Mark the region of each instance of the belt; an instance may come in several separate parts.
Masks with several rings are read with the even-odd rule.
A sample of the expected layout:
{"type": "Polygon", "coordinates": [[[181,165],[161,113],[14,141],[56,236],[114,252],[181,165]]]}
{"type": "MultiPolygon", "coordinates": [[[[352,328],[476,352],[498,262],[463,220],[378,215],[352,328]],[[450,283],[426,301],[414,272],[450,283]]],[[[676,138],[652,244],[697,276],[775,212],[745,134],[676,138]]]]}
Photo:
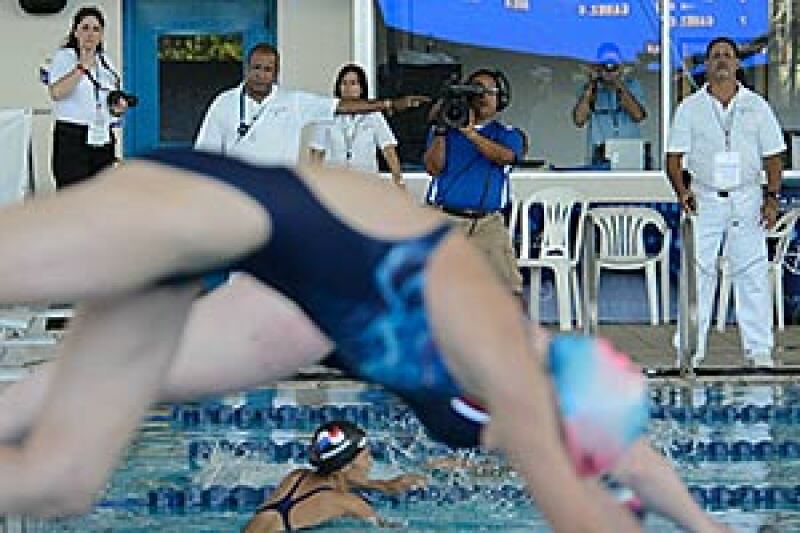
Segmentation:
{"type": "Polygon", "coordinates": [[[442,206],[438,206],[443,212],[449,215],[457,217],[471,219],[475,220],[480,219],[493,214],[498,211],[484,211],[469,209],[465,209],[449,208],[442,206]]]}

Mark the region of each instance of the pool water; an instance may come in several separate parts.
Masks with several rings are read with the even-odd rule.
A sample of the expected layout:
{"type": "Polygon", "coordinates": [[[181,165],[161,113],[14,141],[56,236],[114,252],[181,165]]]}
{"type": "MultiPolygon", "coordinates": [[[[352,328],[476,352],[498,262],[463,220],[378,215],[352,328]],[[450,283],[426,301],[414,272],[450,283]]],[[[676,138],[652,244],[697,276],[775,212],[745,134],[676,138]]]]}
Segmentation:
{"type": "MultiPolygon", "coordinates": [[[[409,409],[378,389],[359,387],[307,387],[270,389],[189,405],[165,405],[153,410],[90,516],[66,520],[29,523],[27,531],[200,532],[239,531],[262,500],[290,468],[305,464],[305,446],[315,425],[334,418],[347,418],[367,428],[377,477],[389,477],[405,472],[426,472],[430,486],[393,497],[365,493],[382,515],[401,524],[404,531],[548,531],[526,495],[518,478],[498,459],[472,451],[469,458],[488,461],[486,471],[470,474],[431,466],[438,459],[452,457],[452,452],[428,439],[409,409]]],[[[785,385],[737,385],[715,384],[682,389],[665,386],[651,386],[651,441],[672,459],[697,501],[737,531],[800,531],[800,387],[785,385]]],[[[352,520],[337,520],[319,531],[362,531],[365,524],[352,520]]],[[[647,531],[675,531],[672,526],[654,517],[647,517],[647,531]]]]}

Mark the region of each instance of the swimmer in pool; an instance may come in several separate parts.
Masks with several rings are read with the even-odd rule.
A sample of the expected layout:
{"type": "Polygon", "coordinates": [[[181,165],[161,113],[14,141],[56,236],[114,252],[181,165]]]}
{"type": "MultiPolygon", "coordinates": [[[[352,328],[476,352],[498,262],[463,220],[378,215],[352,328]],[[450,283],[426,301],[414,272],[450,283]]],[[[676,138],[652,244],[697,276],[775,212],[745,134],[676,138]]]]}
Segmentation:
{"type": "Polygon", "coordinates": [[[367,444],[366,433],[356,425],[347,421],[332,421],[317,428],[312,437],[309,456],[313,469],[302,468],[293,470],[283,480],[244,528],[244,533],[260,533],[297,530],[316,526],[333,519],[344,517],[361,518],[377,526],[392,526],[397,525],[380,517],[371,504],[353,491],[359,489],[368,489],[390,494],[396,494],[427,484],[423,476],[408,474],[385,480],[368,479],[372,460],[367,444]]]}

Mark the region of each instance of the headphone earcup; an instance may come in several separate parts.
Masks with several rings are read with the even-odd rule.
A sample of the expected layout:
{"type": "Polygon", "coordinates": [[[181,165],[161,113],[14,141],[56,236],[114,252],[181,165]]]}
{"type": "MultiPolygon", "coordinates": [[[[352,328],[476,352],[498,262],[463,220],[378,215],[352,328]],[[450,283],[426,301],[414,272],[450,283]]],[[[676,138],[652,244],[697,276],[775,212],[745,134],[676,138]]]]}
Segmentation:
{"type": "Polygon", "coordinates": [[[499,91],[498,94],[498,100],[497,111],[500,112],[507,108],[510,104],[511,97],[510,90],[510,85],[508,80],[504,74],[500,70],[496,70],[492,73],[499,91]]]}

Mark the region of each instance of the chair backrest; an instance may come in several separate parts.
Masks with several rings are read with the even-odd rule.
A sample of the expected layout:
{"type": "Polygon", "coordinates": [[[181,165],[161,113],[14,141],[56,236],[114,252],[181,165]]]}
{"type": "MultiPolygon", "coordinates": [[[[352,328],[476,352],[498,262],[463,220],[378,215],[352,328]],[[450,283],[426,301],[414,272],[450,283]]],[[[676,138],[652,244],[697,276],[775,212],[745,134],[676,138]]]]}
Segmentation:
{"type": "Polygon", "coordinates": [[[794,227],[800,217],[800,209],[791,209],[780,217],[773,228],[767,232],[767,239],[777,239],[775,251],[771,262],[774,264],[782,264],[794,232],[794,227]]]}
{"type": "Polygon", "coordinates": [[[22,201],[29,189],[31,178],[31,156],[32,114],[30,110],[20,109],[0,109],[0,162],[0,206],[22,201]]]}
{"type": "Polygon", "coordinates": [[[533,205],[541,205],[543,213],[540,249],[539,257],[562,257],[577,261],[581,245],[583,226],[587,204],[584,198],[577,192],[571,189],[562,187],[553,187],[534,192],[523,202],[520,211],[522,219],[522,240],[520,252],[520,259],[531,259],[532,242],[530,212],[533,205]],[[577,219],[577,228],[571,228],[573,213],[578,208],[577,219]]]}
{"type": "MultiPolygon", "coordinates": [[[[592,208],[589,213],[592,222],[599,232],[599,246],[601,258],[647,258],[645,243],[645,227],[653,226],[664,236],[668,230],[666,223],[660,213],[653,209],[645,207],[623,206],[621,207],[604,207],[592,208]]],[[[662,248],[658,256],[665,252],[663,243],[667,242],[662,238],[662,248]]]]}
{"type": "Polygon", "coordinates": [[[513,244],[514,239],[516,227],[518,222],[520,207],[520,203],[513,193],[510,198],[510,203],[511,209],[508,224],[508,230],[513,244]]]}

